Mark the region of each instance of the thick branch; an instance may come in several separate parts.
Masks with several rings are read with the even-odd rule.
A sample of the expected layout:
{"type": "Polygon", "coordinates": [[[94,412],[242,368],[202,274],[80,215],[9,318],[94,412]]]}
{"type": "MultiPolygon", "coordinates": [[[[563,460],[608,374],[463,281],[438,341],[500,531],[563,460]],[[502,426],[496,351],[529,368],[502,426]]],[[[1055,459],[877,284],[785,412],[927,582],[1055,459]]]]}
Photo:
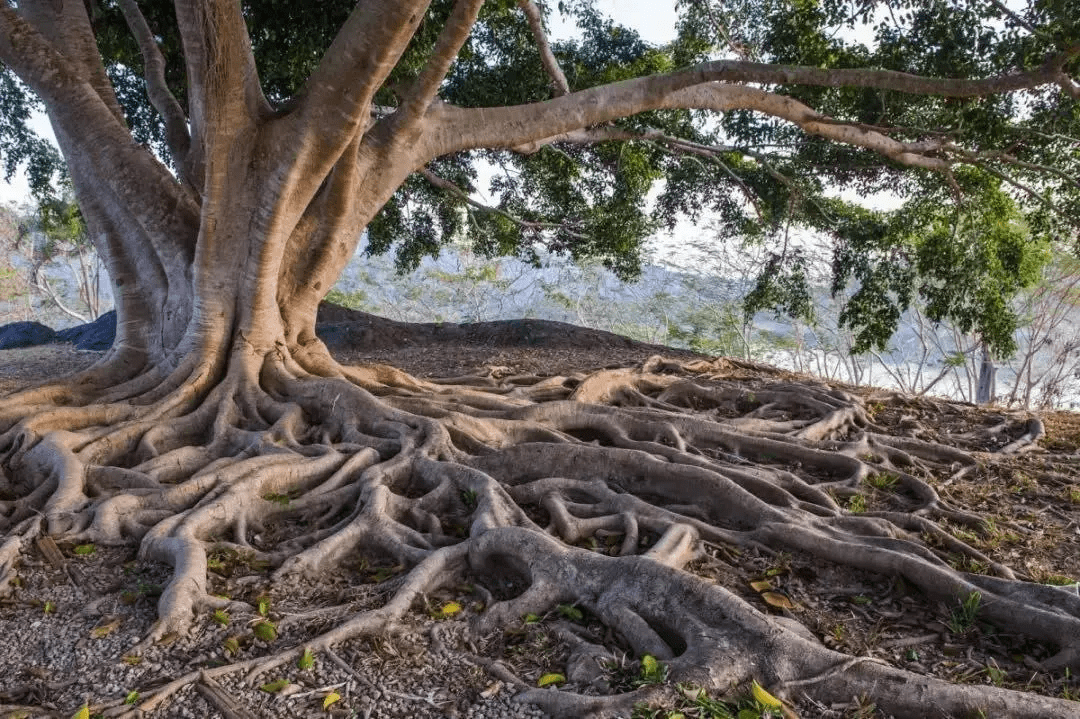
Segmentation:
{"type": "Polygon", "coordinates": [[[165,60],[149,27],[135,0],[119,0],[120,6],[129,27],[138,43],[144,64],[144,75],[149,99],[164,121],[169,149],[184,182],[197,188],[202,185],[193,181],[188,163],[190,140],[187,118],[181,106],[167,85],[165,74],[165,60]]]}
{"type": "MultiPolygon", "coordinates": [[[[521,120],[511,126],[522,134],[515,136],[508,131],[501,140],[488,134],[488,126],[482,125],[462,139],[474,142],[460,146],[451,146],[450,152],[479,147],[505,147],[522,152],[533,152],[545,145],[565,139],[573,139],[582,128],[647,110],[668,109],[707,109],[723,112],[739,109],[757,111],[790,121],[808,133],[872,150],[902,164],[936,170],[945,170],[949,165],[948,161],[931,155],[938,152],[941,146],[938,142],[902,143],[883,134],[836,123],[803,104],[784,96],[741,85],[707,83],[671,92],[661,97],[645,99],[633,91],[621,96],[616,92],[605,102],[578,103],[576,108],[558,116],[551,116],[545,112],[531,125],[521,120]],[[549,127],[569,127],[564,132],[538,137],[527,131],[545,124],[549,127]]],[[[561,99],[526,107],[534,107],[555,104],[582,94],[576,93],[561,99]]],[[[446,109],[448,113],[472,114],[483,110],[446,109]]],[[[450,122],[459,123],[459,117],[450,122]]]]}
{"type": "Polygon", "coordinates": [[[568,82],[551,48],[544,28],[541,14],[539,8],[533,0],[519,0],[518,5],[525,14],[531,30],[545,70],[552,82],[553,93],[556,97],[569,94],[570,90],[568,82]]]}
{"type": "Polygon", "coordinates": [[[428,7],[430,0],[373,0],[358,4],[338,33],[319,66],[308,79],[299,96],[299,104],[292,114],[293,120],[289,126],[306,135],[305,152],[314,159],[313,171],[324,176],[356,134],[361,123],[367,122],[372,99],[392,70],[406,48],[428,7]]]}
{"type": "Polygon", "coordinates": [[[458,0],[439,37],[434,50],[425,67],[413,85],[393,120],[396,133],[406,132],[415,127],[436,97],[439,88],[477,19],[483,0],[458,0]]]}
{"type": "Polygon", "coordinates": [[[55,129],[71,139],[81,156],[80,160],[94,167],[98,178],[108,184],[117,197],[131,208],[133,215],[165,252],[182,253],[188,250],[178,238],[194,238],[193,228],[198,226],[198,209],[161,164],[136,142],[99,93],[63,55],[6,4],[0,4],[0,57],[45,103],[55,129]]]}
{"type": "MultiPolygon", "coordinates": [[[[832,87],[869,87],[913,94],[959,97],[973,97],[1007,92],[1059,82],[1061,64],[1080,52],[1079,48],[1033,70],[980,80],[929,78],[888,70],[840,69],[834,70],[734,61],[709,62],[681,72],[643,77],[593,88],[543,102],[508,107],[464,109],[444,107],[435,156],[478,147],[517,147],[589,126],[650,110],[682,108],[695,108],[725,110],[759,108],[731,103],[739,90],[733,83],[751,83],[832,87]],[[695,92],[682,92],[694,87],[695,92]]],[[[776,95],[756,90],[763,97],[776,95]]]]}
{"type": "Polygon", "coordinates": [[[192,174],[200,173],[202,160],[209,151],[208,146],[216,136],[229,136],[243,132],[258,120],[270,115],[270,106],[262,92],[250,40],[239,3],[222,0],[176,0],[175,5],[186,64],[189,112],[193,150],[192,174]]]}

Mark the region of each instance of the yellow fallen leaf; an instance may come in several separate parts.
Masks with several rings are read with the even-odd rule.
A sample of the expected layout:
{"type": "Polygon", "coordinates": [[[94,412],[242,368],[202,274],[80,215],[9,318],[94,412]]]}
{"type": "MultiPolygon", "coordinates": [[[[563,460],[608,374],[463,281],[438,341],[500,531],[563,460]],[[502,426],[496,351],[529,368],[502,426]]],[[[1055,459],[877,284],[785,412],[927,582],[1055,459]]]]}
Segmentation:
{"type": "Polygon", "coordinates": [[[330,706],[339,701],[340,701],[341,697],[337,692],[332,691],[324,697],[322,706],[324,710],[327,710],[330,706]]]}
{"type": "Polygon", "coordinates": [[[543,687],[551,685],[564,683],[566,679],[564,675],[557,673],[547,673],[540,677],[537,683],[537,687],[543,687]]]}
{"type": "Polygon", "coordinates": [[[442,616],[448,617],[460,612],[462,609],[461,605],[457,602],[451,601],[442,606],[440,612],[442,616]]]}
{"type": "Polygon", "coordinates": [[[792,610],[800,608],[791,599],[784,595],[779,593],[766,591],[761,594],[762,599],[771,606],[788,610],[792,610]]]}
{"type": "Polygon", "coordinates": [[[91,632],[91,636],[96,639],[100,639],[106,637],[121,625],[122,619],[118,618],[96,627],[91,632]]]}
{"type": "Polygon", "coordinates": [[[752,680],[751,692],[755,700],[761,704],[771,709],[780,709],[784,707],[782,701],[767,692],[756,680],[752,680]]]}
{"type": "Polygon", "coordinates": [[[89,719],[90,716],[89,707],[85,705],[77,711],[73,716],[72,719],[89,719]]]}
{"type": "Polygon", "coordinates": [[[773,588],[770,582],[763,580],[758,581],[750,582],[750,586],[757,592],[762,592],[771,591],[773,588]]]}

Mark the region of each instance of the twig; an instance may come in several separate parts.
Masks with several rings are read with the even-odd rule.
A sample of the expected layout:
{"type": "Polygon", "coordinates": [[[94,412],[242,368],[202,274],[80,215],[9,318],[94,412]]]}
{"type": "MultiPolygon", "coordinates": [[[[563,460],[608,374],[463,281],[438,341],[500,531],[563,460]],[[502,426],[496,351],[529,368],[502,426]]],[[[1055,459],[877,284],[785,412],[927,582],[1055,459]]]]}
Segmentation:
{"type": "Polygon", "coordinates": [[[195,685],[195,689],[224,715],[225,719],[256,719],[256,717],[236,702],[219,683],[203,671],[200,675],[199,680],[195,685]]]}

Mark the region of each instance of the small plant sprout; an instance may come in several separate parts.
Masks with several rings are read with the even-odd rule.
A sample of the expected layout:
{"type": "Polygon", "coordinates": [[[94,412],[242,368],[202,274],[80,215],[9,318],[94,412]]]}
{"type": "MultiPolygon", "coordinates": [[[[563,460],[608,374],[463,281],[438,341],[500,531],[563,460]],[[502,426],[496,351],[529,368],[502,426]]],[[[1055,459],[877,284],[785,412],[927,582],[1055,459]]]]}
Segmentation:
{"type": "Polygon", "coordinates": [[[953,609],[947,623],[948,628],[955,634],[962,634],[974,627],[980,609],[981,597],[980,592],[971,592],[964,599],[960,600],[957,607],[953,609]]]}
{"type": "Polygon", "coordinates": [[[894,474],[887,472],[870,473],[864,480],[866,484],[876,489],[884,491],[890,491],[897,485],[899,478],[894,474]]]}
{"type": "Polygon", "coordinates": [[[641,658],[641,665],[640,678],[635,683],[640,686],[658,684],[662,683],[666,680],[668,673],[668,667],[664,664],[660,662],[653,656],[646,654],[641,658]]]}
{"type": "Polygon", "coordinates": [[[472,489],[466,489],[461,491],[461,497],[462,501],[467,508],[472,509],[476,507],[478,502],[478,495],[476,490],[472,489]]]}

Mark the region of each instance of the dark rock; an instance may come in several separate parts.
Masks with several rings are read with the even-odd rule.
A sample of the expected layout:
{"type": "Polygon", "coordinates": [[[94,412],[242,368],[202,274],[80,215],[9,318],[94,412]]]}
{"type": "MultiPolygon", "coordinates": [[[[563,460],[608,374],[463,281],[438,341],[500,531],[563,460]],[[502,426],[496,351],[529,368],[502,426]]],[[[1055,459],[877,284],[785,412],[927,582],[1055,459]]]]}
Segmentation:
{"type": "Polygon", "coordinates": [[[77,349],[82,350],[104,351],[109,349],[113,343],[116,331],[116,311],[110,311],[101,315],[93,322],[66,329],[56,333],[55,340],[62,342],[71,342],[77,349]]]}
{"type": "Polygon", "coordinates": [[[0,349],[12,349],[40,345],[54,340],[56,333],[50,328],[40,323],[31,321],[23,321],[0,326],[0,349]]]}

